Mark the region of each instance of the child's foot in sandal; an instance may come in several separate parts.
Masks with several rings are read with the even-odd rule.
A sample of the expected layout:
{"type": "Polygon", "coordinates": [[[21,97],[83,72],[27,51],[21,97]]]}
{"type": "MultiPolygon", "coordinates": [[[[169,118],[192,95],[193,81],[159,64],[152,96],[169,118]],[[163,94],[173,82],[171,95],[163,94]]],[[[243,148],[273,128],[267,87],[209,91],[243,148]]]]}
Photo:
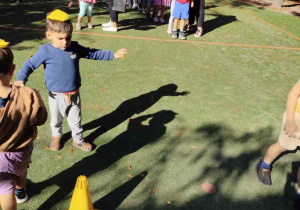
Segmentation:
{"type": "Polygon", "coordinates": [[[53,151],[59,151],[60,149],[60,143],[61,137],[52,137],[50,145],[50,149],[53,151]]]}
{"type": "Polygon", "coordinates": [[[75,148],[76,147],[82,150],[83,151],[88,152],[92,151],[92,145],[89,143],[84,141],[80,143],[76,143],[74,140],[72,144],[75,148]]]}

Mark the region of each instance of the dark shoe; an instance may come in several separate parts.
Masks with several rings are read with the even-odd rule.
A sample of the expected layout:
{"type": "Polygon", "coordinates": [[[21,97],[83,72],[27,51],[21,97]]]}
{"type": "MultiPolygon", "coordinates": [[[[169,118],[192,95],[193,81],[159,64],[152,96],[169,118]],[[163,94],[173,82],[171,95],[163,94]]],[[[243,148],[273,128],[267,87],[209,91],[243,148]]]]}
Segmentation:
{"type": "Polygon", "coordinates": [[[175,39],[177,38],[177,31],[173,31],[172,34],[172,38],[175,39]]]}
{"type": "Polygon", "coordinates": [[[184,27],[184,31],[188,31],[192,30],[193,26],[192,24],[186,24],[184,27]]]}
{"type": "Polygon", "coordinates": [[[183,40],[187,39],[186,38],[186,37],[183,31],[180,31],[179,34],[179,38],[183,40]]]}
{"type": "Polygon", "coordinates": [[[17,190],[16,188],[15,193],[17,203],[22,203],[28,200],[28,197],[24,188],[20,190],[17,190]]]}
{"type": "Polygon", "coordinates": [[[261,159],[258,164],[257,164],[255,168],[256,168],[256,173],[259,180],[261,182],[266,185],[272,185],[271,174],[271,170],[273,169],[268,169],[260,167],[260,165],[262,161],[261,159]]]}
{"type": "Polygon", "coordinates": [[[296,198],[294,201],[294,210],[300,210],[300,198],[296,198]]]}

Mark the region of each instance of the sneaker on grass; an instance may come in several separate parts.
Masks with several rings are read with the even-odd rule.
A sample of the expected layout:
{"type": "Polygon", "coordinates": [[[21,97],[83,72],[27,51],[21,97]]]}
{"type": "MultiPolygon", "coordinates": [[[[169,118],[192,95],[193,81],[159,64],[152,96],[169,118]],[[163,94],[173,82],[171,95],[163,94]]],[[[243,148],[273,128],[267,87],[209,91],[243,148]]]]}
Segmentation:
{"type": "Polygon", "coordinates": [[[266,185],[272,185],[271,174],[271,170],[273,169],[269,169],[261,167],[260,165],[262,161],[261,159],[257,165],[256,164],[255,170],[256,168],[256,173],[257,177],[259,180],[261,182],[266,185]]]}
{"type": "Polygon", "coordinates": [[[199,27],[194,35],[194,37],[201,37],[203,33],[203,28],[201,28],[199,27]]]}
{"type": "Polygon", "coordinates": [[[107,27],[111,26],[111,22],[109,22],[101,24],[103,27],[107,27]]]}
{"type": "Polygon", "coordinates": [[[172,37],[173,39],[177,39],[177,31],[175,29],[172,33],[172,37]]]}
{"type": "Polygon", "coordinates": [[[111,27],[112,26],[108,27],[103,27],[102,30],[105,31],[113,32],[117,32],[117,28],[111,27]]]}
{"type": "Polygon", "coordinates": [[[179,34],[179,38],[183,40],[187,39],[186,38],[185,33],[184,35],[184,31],[180,31],[179,34]]]}
{"type": "Polygon", "coordinates": [[[17,189],[15,190],[15,194],[17,203],[23,203],[27,201],[28,199],[28,197],[24,188],[23,188],[19,190],[17,189]]]}

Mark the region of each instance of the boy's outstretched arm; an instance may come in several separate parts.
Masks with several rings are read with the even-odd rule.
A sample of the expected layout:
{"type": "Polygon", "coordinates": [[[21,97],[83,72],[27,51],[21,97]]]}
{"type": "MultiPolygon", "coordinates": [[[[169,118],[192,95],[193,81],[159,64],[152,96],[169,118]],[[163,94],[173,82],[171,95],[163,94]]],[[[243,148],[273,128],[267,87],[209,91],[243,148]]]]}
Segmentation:
{"type": "Polygon", "coordinates": [[[114,58],[121,58],[126,54],[128,53],[126,48],[122,48],[120,49],[116,52],[114,54],[114,58]]]}
{"type": "Polygon", "coordinates": [[[296,137],[296,133],[294,132],[299,132],[299,129],[295,122],[294,118],[296,110],[298,99],[300,95],[300,80],[298,80],[298,81],[289,92],[288,97],[286,108],[286,124],[284,128],[285,132],[285,134],[289,136],[290,137],[296,137]]]}
{"type": "Polygon", "coordinates": [[[39,49],[37,53],[33,55],[33,57],[25,62],[17,76],[17,81],[13,83],[15,86],[20,87],[24,87],[25,83],[27,82],[28,78],[32,72],[36,69],[44,62],[44,58],[43,54],[44,54],[43,50],[39,49]]]}

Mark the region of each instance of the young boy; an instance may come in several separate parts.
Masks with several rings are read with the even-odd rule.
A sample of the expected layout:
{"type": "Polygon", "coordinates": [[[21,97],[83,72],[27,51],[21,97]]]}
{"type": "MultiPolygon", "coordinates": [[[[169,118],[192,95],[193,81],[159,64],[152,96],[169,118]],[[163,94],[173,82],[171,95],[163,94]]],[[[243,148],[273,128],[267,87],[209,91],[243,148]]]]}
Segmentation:
{"type": "MultiPolygon", "coordinates": [[[[263,159],[259,161],[256,167],[256,171],[258,179],[265,185],[272,185],[271,174],[273,161],[282,153],[288,150],[295,150],[300,144],[300,135],[299,131],[300,123],[300,79],[290,91],[288,97],[286,108],[286,112],[283,115],[283,121],[281,130],[278,141],[269,147],[263,159]]],[[[300,190],[298,186],[298,195],[300,198],[300,190]]]]}
{"type": "Polygon", "coordinates": [[[45,78],[46,86],[49,91],[49,108],[51,116],[51,121],[50,125],[52,134],[52,140],[50,146],[51,150],[56,151],[60,150],[60,140],[63,134],[62,131],[62,126],[63,118],[67,116],[68,123],[72,132],[73,142],[73,146],[87,152],[91,151],[92,145],[84,140],[82,135],[83,131],[81,124],[81,107],[79,89],[81,85],[81,79],[79,69],[79,59],[82,58],[97,60],[113,60],[113,58],[120,58],[127,53],[127,49],[123,48],[114,53],[110,51],[99,50],[87,48],[80,45],[76,41],[71,41],[73,28],[69,15],[58,9],[51,12],[47,17],[47,24],[46,37],[52,42],[48,44],[42,45],[34,56],[25,63],[18,75],[15,85],[24,86],[30,74],[42,64],[44,64],[45,72],[45,78]]]}
{"type": "Polygon", "coordinates": [[[174,10],[173,11],[172,15],[174,19],[173,27],[172,38],[176,39],[177,37],[177,29],[179,20],[180,18],[180,27],[179,38],[185,41],[186,37],[183,30],[184,29],[185,21],[185,20],[189,18],[189,11],[190,1],[191,3],[191,9],[194,5],[194,1],[192,0],[175,0],[174,10]]]}
{"type": "Polygon", "coordinates": [[[17,205],[15,204],[25,202],[28,198],[24,188],[26,183],[27,171],[31,158],[33,147],[33,141],[37,136],[37,126],[45,123],[47,119],[47,112],[41,97],[37,91],[26,87],[18,89],[16,86],[9,85],[15,69],[13,62],[14,57],[12,52],[7,45],[10,43],[0,40],[0,202],[2,210],[17,210],[17,205]]]}

